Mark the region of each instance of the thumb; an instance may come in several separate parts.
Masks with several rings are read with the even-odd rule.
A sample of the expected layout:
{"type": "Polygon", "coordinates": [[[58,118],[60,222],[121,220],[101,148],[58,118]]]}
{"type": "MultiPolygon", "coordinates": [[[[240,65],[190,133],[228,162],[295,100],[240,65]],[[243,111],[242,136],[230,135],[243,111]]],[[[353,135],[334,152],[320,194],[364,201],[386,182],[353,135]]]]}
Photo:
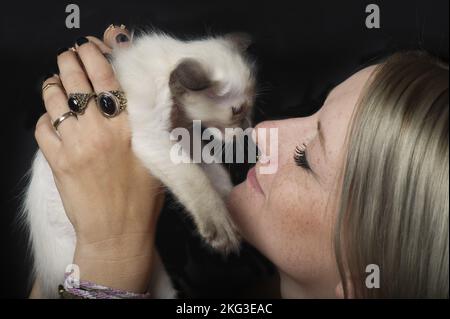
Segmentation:
{"type": "Polygon", "coordinates": [[[105,30],[103,37],[103,40],[105,44],[111,48],[122,47],[126,47],[130,45],[131,41],[131,34],[126,28],[124,25],[119,26],[111,25],[105,30]]]}

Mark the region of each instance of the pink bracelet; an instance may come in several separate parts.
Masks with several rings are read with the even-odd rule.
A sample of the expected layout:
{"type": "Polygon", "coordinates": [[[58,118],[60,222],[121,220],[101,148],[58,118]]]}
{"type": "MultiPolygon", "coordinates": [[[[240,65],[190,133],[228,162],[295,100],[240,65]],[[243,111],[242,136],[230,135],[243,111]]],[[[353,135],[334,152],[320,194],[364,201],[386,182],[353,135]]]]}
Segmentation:
{"type": "Polygon", "coordinates": [[[79,283],[73,284],[75,285],[69,284],[72,278],[69,277],[73,274],[70,272],[66,272],[65,275],[64,290],[74,296],[85,299],[150,299],[150,294],[148,293],[140,294],[107,287],[93,283],[88,281],[84,281],[80,280],[79,283]]]}

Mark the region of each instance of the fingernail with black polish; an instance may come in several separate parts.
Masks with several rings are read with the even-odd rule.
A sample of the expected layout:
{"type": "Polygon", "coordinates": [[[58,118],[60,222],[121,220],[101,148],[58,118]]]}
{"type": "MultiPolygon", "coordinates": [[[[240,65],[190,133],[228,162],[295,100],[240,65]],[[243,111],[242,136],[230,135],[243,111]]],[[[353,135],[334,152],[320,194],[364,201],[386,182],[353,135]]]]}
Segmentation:
{"type": "Polygon", "coordinates": [[[129,40],[128,36],[127,36],[124,34],[118,34],[116,37],[116,42],[121,43],[128,42],[129,40]]]}
{"type": "Polygon", "coordinates": [[[63,53],[67,51],[69,49],[66,47],[62,47],[64,48],[60,48],[57,50],[57,54],[58,56],[63,53]]]}
{"type": "Polygon", "coordinates": [[[90,41],[85,37],[81,37],[77,39],[76,42],[77,45],[80,46],[90,41]]]}

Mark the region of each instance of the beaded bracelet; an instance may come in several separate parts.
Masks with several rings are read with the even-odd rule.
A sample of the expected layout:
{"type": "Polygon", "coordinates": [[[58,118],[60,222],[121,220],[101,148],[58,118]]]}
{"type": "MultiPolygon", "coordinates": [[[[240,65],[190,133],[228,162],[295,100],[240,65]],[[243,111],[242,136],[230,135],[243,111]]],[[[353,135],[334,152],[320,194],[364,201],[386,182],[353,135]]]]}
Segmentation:
{"type": "Polygon", "coordinates": [[[88,281],[84,281],[80,280],[78,284],[74,287],[68,285],[68,278],[72,273],[65,273],[65,284],[58,287],[58,293],[62,299],[150,299],[150,293],[140,294],[111,288],[96,284],[88,281]]]}

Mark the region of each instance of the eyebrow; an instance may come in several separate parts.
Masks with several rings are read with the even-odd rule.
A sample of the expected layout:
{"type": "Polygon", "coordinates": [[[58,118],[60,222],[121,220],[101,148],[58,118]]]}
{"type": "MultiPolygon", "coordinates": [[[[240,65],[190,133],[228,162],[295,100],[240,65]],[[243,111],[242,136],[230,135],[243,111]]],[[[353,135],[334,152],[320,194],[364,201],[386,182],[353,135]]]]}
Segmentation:
{"type": "MultiPolygon", "coordinates": [[[[321,123],[319,119],[317,122],[317,128],[318,132],[319,142],[320,145],[324,156],[325,162],[327,161],[326,152],[326,145],[324,136],[321,123]]],[[[317,181],[321,184],[322,184],[322,180],[319,176],[315,171],[316,170],[311,170],[317,181]]],[[[335,87],[334,87],[327,93],[325,101],[327,99],[334,90],[335,87]]]]}
{"type": "MultiPolygon", "coordinates": [[[[318,120],[317,125],[319,139],[319,143],[321,146],[322,151],[324,155],[325,161],[326,163],[326,149],[324,136],[321,128],[321,124],[320,120],[318,120]]],[[[311,171],[313,175],[320,184],[324,183],[323,182],[322,178],[317,173],[315,169],[315,164],[314,164],[311,170],[311,171]]]]}
{"type": "Polygon", "coordinates": [[[326,153],[327,155],[326,148],[325,140],[321,126],[321,124],[320,119],[317,123],[317,127],[319,139],[319,144],[321,145],[322,149],[325,158],[326,160],[326,153]]]}
{"type": "MultiPolygon", "coordinates": [[[[325,160],[326,161],[327,159],[327,155],[326,157],[327,151],[326,153],[327,149],[323,132],[322,127],[320,120],[318,120],[317,125],[318,134],[319,138],[319,143],[321,146],[325,160]]],[[[326,95],[325,102],[329,97],[334,91],[336,87],[335,85],[334,87],[330,89],[326,95]]]]}

